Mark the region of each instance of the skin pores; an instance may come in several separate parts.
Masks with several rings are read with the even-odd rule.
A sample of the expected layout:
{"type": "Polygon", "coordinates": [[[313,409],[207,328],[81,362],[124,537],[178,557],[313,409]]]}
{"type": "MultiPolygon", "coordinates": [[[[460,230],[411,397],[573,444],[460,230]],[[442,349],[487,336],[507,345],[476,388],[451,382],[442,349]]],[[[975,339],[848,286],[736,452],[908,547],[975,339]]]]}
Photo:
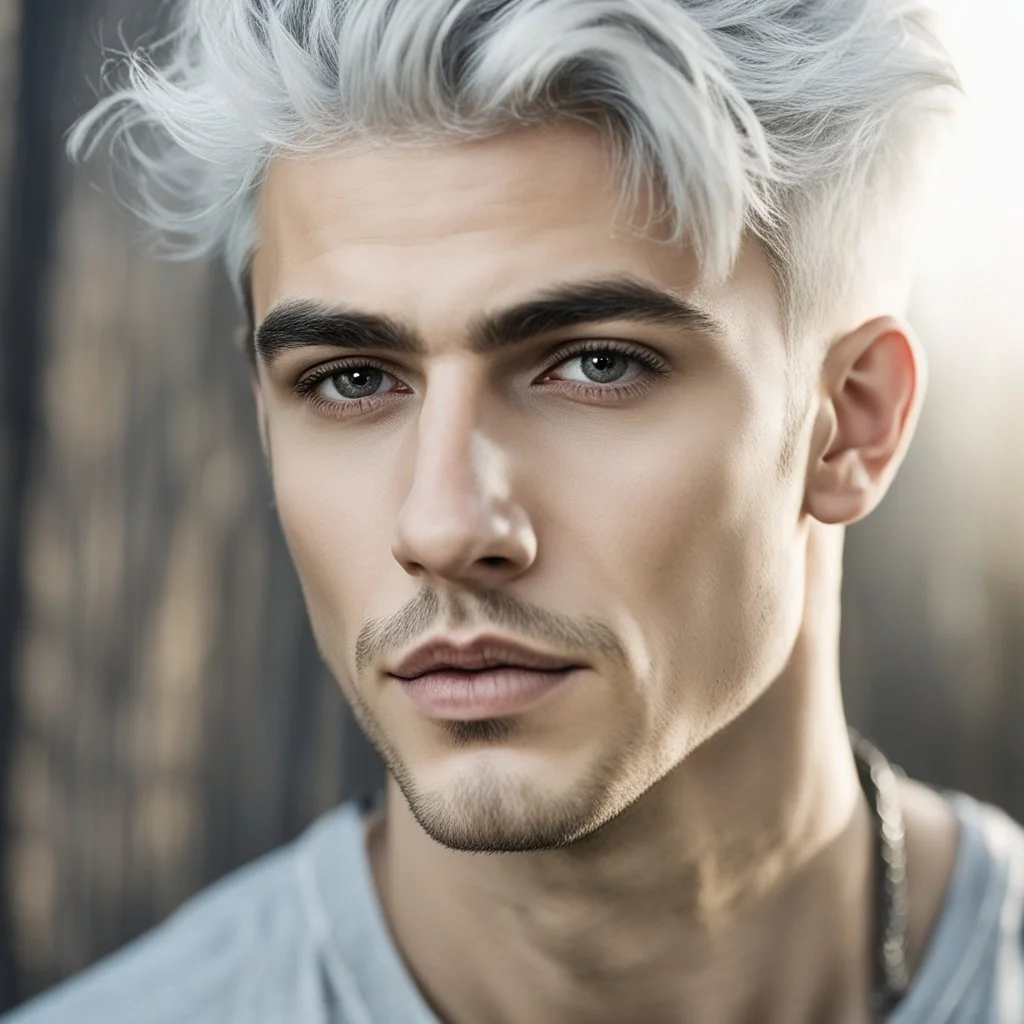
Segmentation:
{"type": "Polygon", "coordinates": [[[763,252],[748,243],[727,282],[701,285],[693,252],[644,237],[624,221],[601,141],[588,129],[560,126],[519,130],[484,141],[413,148],[384,145],[363,152],[275,162],[261,196],[261,242],[252,268],[257,324],[280,305],[301,299],[390,318],[417,332],[423,353],[352,349],[334,343],[290,349],[258,364],[258,393],[281,522],[298,571],[321,652],[427,833],[455,848],[534,849],[572,841],[605,823],[751,704],[784,668],[801,624],[807,524],[801,510],[806,457],[787,458],[788,360],[775,281],[763,252]],[[491,729],[460,730],[422,714],[385,668],[429,636],[469,639],[483,633],[507,637],[587,665],[537,703],[491,729]],[[562,285],[627,277],[685,299],[719,322],[720,330],[602,319],[529,338],[488,354],[470,350],[478,318],[562,285]],[[380,381],[375,395],[343,410],[337,376],[302,394],[295,387],[314,370],[339,364],[343,384],[380,381]],[[355,646],[371,623],[378,631],[409,617],[402,643],[357,668],[355,646]],[[622,382],[592,381],[594,365],[617,372],[622,382]],[[526,615],[502,612],[501,595],[526,615]],[[645,368],[630,352],[648,356],[658,369],[645,368]]]}

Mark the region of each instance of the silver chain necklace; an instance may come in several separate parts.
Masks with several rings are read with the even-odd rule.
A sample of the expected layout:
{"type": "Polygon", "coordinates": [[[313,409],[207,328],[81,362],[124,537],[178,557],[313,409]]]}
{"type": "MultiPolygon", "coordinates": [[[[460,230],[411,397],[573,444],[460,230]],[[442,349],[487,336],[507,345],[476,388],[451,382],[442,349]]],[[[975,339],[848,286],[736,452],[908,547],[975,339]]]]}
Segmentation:
{"type": "Polygon", "coordinates": [[[906,994],[909,982],[907,961],[908,901],[905,830],[898,794],[896,770],[879,750],[851,728],[849,733],[861,785],[872,812],[875,849],[874,983],[871,998],[871,1010],[879,1016],[890,1012],[906,994]]]}

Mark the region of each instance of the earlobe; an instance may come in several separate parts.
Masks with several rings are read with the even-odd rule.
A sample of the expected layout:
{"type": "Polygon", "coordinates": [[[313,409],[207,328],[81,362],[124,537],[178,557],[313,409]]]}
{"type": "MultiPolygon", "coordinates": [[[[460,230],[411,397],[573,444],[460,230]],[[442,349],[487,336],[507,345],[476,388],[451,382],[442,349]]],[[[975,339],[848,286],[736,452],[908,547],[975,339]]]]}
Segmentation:
{"type": "Polygon", "coordinates": [[[815,427],[806,491],[806,511],[823,523],[848,525],[866,516],[879,504],[891,483],[912,437],[923,396],[925,371],[923,352],[907,326],[891,317],[881,317],[840,338],[829,351],[822,370],[821,402],[815,427]]]}

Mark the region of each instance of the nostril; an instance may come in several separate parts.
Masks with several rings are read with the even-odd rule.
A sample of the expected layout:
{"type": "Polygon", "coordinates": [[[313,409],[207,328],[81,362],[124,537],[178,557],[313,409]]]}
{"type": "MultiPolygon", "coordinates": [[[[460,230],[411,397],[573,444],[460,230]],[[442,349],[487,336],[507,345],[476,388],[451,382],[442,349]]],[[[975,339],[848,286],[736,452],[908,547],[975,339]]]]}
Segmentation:
{"type": "Polygon", "coordinates": [[[509,559],[499,556],[489,556],[480,559],[481,562],[491,568],[505,568],[509,563],[509,559]]]}

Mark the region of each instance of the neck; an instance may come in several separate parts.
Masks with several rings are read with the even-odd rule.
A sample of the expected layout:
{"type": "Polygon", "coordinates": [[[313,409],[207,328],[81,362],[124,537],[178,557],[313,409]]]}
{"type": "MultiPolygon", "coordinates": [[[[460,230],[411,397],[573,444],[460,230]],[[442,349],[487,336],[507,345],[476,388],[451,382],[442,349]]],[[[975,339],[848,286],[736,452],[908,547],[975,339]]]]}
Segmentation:
{"type": "MultiPolygon", "coordinates": [[[[448,1024],[485,1020],[509,1024],[643,1020],[654,1024],[692,1020],[715,1024],[866,1020],[871,976],[871,836],[867,808],[861,796],[840,701],[835,639],[819,617],[816,632],[805,625],[786,669],[758,701],[607,825],[570,847],[551,851],[483,856],[451,851],[423,834],[394,784],[389,789],[386,812],[371,833],[370,852],[381,900],[399,948],[428,999],[448,1024]]],[[[838,621],[837,598],[831,611],[817,613],[838,621]]]]}

